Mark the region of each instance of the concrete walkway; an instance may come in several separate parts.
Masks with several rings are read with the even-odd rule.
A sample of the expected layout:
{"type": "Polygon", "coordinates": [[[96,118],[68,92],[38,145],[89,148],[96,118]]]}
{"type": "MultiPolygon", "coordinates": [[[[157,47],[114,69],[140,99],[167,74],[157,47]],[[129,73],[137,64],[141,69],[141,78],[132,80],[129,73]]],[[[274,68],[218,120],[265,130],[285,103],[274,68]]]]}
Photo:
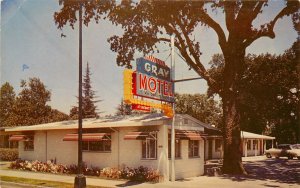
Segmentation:
{"type": "MultiPolygon", "coordinates": [[[[0,172],[0,176],[7,176],[24,178],[42,180],[52,181],[69,183],[73,184],[74,183],[75,175],[60,175],[45,173],[31,172],[27,171],[11,170],[5,170],[1,169],[0,172]]],[[[109,180],[97,178],[93,178],[87,177],[86,179],[87,185],[99,186],[108,187],[116,187],[124,185],[128,182],[127,181],[117,180],[109,180]]]]}

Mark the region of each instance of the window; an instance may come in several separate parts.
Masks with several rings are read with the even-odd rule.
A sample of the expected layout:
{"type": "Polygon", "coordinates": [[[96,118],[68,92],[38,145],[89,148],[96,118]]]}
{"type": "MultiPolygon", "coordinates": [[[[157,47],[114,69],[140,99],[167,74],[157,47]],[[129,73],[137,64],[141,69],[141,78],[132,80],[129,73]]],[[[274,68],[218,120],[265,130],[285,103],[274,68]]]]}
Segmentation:
{"type": "Polygon", "coordinates": [[[184,124],[188,124],[188,119],[184,118],[184,124]]]}
{"type": "MultiPolygon", "coordinates": [[[[180,158],[181,156],[181,141],[179,139],[175,139],[175,158],[180,158]]],[[[168,158],[171,158],[171,139],[169,139],[168,142],[168,158]]]]}
{"type": "Polygon", "coordinates": [[[142,140],[142,158],[145,159],[156,159],[157,156],[156,155],[157,147],[156,134],[151,134],[144,140],[142,140]]]}
{"type": "Polygon", "coordinates": [[[199,141],[197,140],[189,140],[189,157],[199,157],[199,141]]]}
{"type": "Polygon", "coordinates": [[[24,141],[24,150],[26,151],[30,151],[34,150],[34,136],[26,136],[27,139],[24,141]]]}
{"type": "Polygon", "coordinates": [[[217,152],[221,151],[221,145],[222,147],[221,139],[216,139],[215,142],[215,151],[217,152]]]}
{"type": "Polygon", "coordinates": [[[111,140],[109,135],[109,139],[98,141],[83,141],[83,143],[82,147],[83,151],[89,151],[106,152],[111,152],[111,140]]]}
{"type": "Polygon", "coordinates": [[[247,150],[251,150],[251,140],[247,140],[247,150]]]}

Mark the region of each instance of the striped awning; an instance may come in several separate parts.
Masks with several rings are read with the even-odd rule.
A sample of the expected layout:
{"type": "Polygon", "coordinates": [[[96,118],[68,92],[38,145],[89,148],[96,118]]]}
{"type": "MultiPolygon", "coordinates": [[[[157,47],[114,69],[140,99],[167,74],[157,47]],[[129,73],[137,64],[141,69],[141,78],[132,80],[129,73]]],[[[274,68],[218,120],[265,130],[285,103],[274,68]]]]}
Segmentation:
{"type": "Polygon", "coordinates": [[[152,133],[156,133],[152,131],[136,131],[134,132],[129,132],[124,136],[124,140],[143,140],[150,136],[151,136],[152,133]]]}
{"type": "Polygon", "coordinates": [[[28,138],[27,139],[26,135],[13,135],[9,137],[9,141],[26,141],[28,138]]]}
{"type": "MultiPolygon", "coordinates": [[[[110,135],[112,134],[109,133],[83,133],[82,136],[82,141],[95,141],[108,140],[110,139],[110,135]]],[[[76,133],[72,134],[68,134],[64,136],[63,141],[78,141],[78,134],[76,133]]]]}
{"type": "Polygon", "coordinates": [[[192,131],[179,131],[181,132],[176,132],[175,135],[176,138],[183,140],[199,140],[203,139],[201,137],[201,133],[192,131]]]}

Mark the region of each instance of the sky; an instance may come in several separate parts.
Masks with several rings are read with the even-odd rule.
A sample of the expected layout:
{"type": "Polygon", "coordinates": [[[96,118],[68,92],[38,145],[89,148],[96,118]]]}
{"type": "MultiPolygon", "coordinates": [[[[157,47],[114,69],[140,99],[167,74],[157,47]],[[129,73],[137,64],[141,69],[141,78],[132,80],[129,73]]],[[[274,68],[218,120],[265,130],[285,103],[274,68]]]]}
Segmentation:
{"type": "MultiPolygon", "coordinates": [[[[77,24],[73,30],[67,26],[61,31],[57,29],[53,17],[54,12],[59,11],[60,7],[57,0],[2,0],[1,5],[1,44],[0,83],[9,82],[14,88],[17,94],[20,90],[20,81],[23,79],[27,80],[32,77],[38,77],[46,85],[47,89],[51,91],[51,100],[49,104],[53,108],[57,109],[68,114],[72,106],[77,105],[78,87],[78,29],[77,24]],[[68,37],[61,38],[62,31],[68,37]],[[23,64],[28,66],[24,69],[23,64]]],[[[88,61],[92,74],[91,78],[92,84],[92,88],[96,91],[96,95],[103,101],[97,104],[99,110],[103,115],[114,114],[118,105],[120,104],[123,93],[123,83],[122,79],[124,67],[118,67],[116,63],[116,53],[111,51],[107,38],[113,35],[122,35],[122,30],[106,21],[102,21],[98,24],[92,23],[87,27],[83,26],[83,62],[84,68],[88,61]]],[[[278,21],[275,27],[276,39],[264,38],[260,38],[247,48],[247,53],[252,53],[259,54],[263,53],[280,54],[290,47],[297,37],[297,33],[293,29],[291,20],[287,17],[278,21]]],[[[212,55],[221,52],[216,35],[212,29],[205,27],[198,27],[197,32],[196,39],[200,41],[202,55],[201,60],[207,68],[212,55]]],[[[206,81],[202,80],[196,80],[194,81],[176,83],[175,88],[175,92],[182,93],[205,93],[207,89],[206,81]]],[[[260,15],[254,23],[256,26],[271,20],[283,6],[283,1],[272,1],[265,9],[263,15],[260,15]]],[[[193,70],[189,69],[178,55],[175,55],[176,68],[175,79],[193,78],[198,77],[193,70]]],[[[158,47],[161,53],[152,55],[170,64],[170,50],[168,46],[161,46],[158,47]]],[[[214,13],[209,12],[214,18],[225,30],[224,18],[222,12],[214,13]]],[[[142,57],[142,54],[137,52],[135,58],[142,57]]]]}

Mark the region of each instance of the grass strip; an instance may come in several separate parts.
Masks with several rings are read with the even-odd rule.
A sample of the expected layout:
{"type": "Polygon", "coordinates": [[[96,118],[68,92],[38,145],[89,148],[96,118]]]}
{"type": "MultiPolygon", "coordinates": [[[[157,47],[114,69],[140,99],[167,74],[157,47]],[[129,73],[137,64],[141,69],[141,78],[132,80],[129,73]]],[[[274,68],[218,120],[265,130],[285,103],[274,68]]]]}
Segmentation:
{"type": "MultiPolygon", "coordinates": [[[[0,176],[1,181],[11,182],[23,184],[26,184],[38,186],[52,187],[67,188],[73,188],[74,186],[74,184],[67,183],[61,182],[52,181],[42,180],[32,179],[16,177],[8,176],[0,176]]],[[[87,188],[106,188],[108,187],[98,186],[93,186],[87,185],[87,188]]]]}

